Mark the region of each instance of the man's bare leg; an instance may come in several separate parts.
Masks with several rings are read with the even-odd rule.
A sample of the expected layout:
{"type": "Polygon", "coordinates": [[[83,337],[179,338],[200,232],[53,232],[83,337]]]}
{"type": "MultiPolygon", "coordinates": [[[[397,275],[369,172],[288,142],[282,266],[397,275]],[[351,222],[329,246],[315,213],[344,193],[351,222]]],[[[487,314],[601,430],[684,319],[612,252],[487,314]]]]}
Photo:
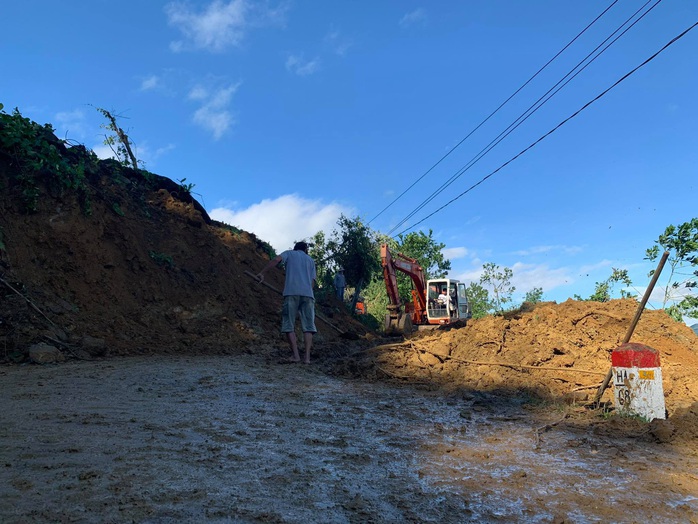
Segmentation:
{"type": "Polygon", "coordinates": [[[304,363],[309,364],[310,362],[310,353],[312,346],[313,336],[313,332],[304,332],[304,336],[305,356],[304,363]]]}
{"type": "Polygon", "coordinates": [[[300,362],[300,358],[297,346],[296,336],[295,332],[290,332],[286,334],[288,342],[293,354],[292,360],[295,362],[300,362]]]}

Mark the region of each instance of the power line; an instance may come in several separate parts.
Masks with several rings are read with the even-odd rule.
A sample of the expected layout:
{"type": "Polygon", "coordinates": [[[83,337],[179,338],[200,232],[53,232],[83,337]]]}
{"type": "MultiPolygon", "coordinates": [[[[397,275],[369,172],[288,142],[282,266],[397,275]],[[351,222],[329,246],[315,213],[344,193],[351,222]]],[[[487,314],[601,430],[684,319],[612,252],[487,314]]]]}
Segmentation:
{"type": "Polygon", "coordinates": [[[471,159],[465,166],[460,169],[423,201],[388,232],[388,236],[415,215],[493,149],[537,111],[579,74],[598,58],[621,37],[655,8],[663,0],[655,0],[654,4],[591,59],[588,59],[644,9],[652,0],[648,1],[634,13],[622,24],[555,84],[494,139],[471,159]]]}
{"type": "Polygon", "coordinates": [[[604,96],[614,88],[633,74],[650,62],[670,46],[683,37],[698,25],[698,21],[666,44],[662,48],[639,65],[627,73],[605,90],[584,105],[574,113],[562,121],[556,126],[532,143],[527,147],[484,177],[480,180],[439,208],[422,219],[418,222],[407,228],[395,236],[399,236],[412,229],[465,195],[481,184],[535,146],[598,100],[604,96]]]}
{"type": "Polygon", "coordinates": [[[501,109],[515,96],[544,70],[549,65],[572,44],[581,36],[609,10],[619,1],[614,0],[609,6],[569,42],[532,76],[473,129],[424,173],[397,197],[384,208],[367,223],[369,224],[381,215],[403,196],[435,168],[493,116],[501,109]]]}

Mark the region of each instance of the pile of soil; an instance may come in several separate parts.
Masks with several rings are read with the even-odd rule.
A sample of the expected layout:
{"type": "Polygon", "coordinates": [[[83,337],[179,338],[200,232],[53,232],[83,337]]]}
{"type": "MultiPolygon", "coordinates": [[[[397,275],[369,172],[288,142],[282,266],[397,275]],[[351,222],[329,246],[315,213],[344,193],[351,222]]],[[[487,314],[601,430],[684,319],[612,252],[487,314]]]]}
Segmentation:
{"type": "MultiPolygon", "coordinates": [[[[611,365],[611,355],[623,342],[638,306],[636,300],[624,299],[605,303],[569,300],[563,303],[525,304],[521,310],[501,316],[492,316],[470,321],[465,325],[440,328],[433,331],[423,331],[406,341],[382,345],[360,353],[361,359],[349,366],[361,374],[437,385],[441,388],[483,391],[522,398],[547,399],[582,405],[590,404],[611,365]]],[[[658,439],[694,443],[698,437],[698,338],[691,328],[674,320],[663,311],[644,310],[630,340],[659,351],[666,405],[670,423],[656,422],[657,429],[651,436],[658,439]]],[[[643,422],[630,418],[624,421],[628,434],[638,431],[643,422]]],[[[607,410],[612,404],[612,383],[601,399],[607,410]]]]}

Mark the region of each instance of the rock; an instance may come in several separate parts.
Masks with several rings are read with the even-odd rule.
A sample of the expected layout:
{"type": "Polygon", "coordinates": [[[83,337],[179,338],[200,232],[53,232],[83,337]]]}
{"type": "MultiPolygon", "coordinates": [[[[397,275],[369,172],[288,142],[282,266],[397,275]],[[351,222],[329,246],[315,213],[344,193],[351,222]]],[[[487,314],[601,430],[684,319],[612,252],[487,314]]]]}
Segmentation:
{"type": "Polygon", "coordinates": [[[106,355],[107,351],[106,343],[104,339],[90,336],[86,335],[81,339],[80,344],[86,352],[93,356],[102,356],[106,355]]]}
{"type": "Polygon", "coordinates": [[[66,359],[59,349],[54,346],[42,342],[29,347],[29,358],[32,362],[41,364],[46,363],[52,363],[64,361],[66,359]]]}
{"type": "Polygon", "coordinates": [[[658,442],[663,443],[667,443],[672,441],[675,430],[674,424],[668,420],[660,419],[654,419],[649,424],[650,429],[649,430],[658,442]]]}
{"type": "Polygon", "coordinates": [[[434,345],[428,349],[430,352],[439,357],[449,357],[451,354],[451,347],[447,344],[442,345],[434,345]]]}
{"type": "Polygon", "coordinates": [[[583,391],[573,391],[565,394],[563,397],[564,402],[571,405],[574,404],[586,402],[588,400],[589,394],[583,391]]]}

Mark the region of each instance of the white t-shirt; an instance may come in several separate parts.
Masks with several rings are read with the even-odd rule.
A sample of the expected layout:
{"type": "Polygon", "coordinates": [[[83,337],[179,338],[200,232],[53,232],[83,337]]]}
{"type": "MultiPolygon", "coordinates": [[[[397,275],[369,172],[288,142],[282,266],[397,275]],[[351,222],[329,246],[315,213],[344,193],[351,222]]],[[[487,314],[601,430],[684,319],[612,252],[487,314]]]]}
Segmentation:
{"type": "Polygon", "coordinates": [[[281,253],[280,256],[285,264],[286,272],[285,283],[283,293],[284,296],[294,295],[305,296],[314,298],[313,287],[313,281],[316,277],[316,271],[315,264],[312,258],[301,250],[288,250],[281,253]]]}

